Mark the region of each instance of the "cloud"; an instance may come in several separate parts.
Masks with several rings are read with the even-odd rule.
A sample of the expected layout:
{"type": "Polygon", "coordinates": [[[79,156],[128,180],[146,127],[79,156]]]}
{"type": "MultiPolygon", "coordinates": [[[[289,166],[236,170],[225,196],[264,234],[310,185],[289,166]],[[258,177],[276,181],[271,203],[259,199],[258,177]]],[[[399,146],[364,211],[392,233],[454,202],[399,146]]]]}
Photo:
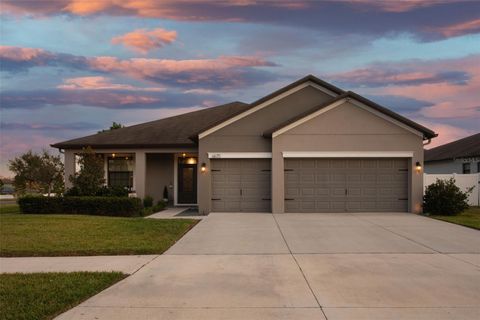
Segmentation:
{"type": "Polygon", "coordinates": [[[73,68],[85,68],[87,65],[87,58],[80,56],[76,56],[68,54],[58,53],[53,53],[49,51],[37,48],[32,48],[9,46],[0,46],[0,62],[2,71],[14,72],[25,71],[32,67],[59,66],[73,68]]]}
{"type": "Polygon", "coordinates": [[[434,105],[432,102],[420,100],[410,97],[401,96],[393,95],[366,95],[367,98],[386,107],[395,111],[403,114],[415,112],[419,111],[423,108],[428,107],[434,105]]]}
{"type": "Polygon", "coordinates": [[[478,88],[480,88],[480,55],[473,55],[455,59],[443,59],[426,61],[422,60],[414,60],[374,63],[364,70],[375,70],[364,74],[361,70],[353,70],[347,73],[342,73],[338,78],[349,80],[347,75],[351,75],[351,84],[355,84],[359,92],[370,97],[388,107],[392,107],[397,111],[408,113],[409,117],[424,124],[428,127],[433,129],[440,134],[439,138],[434,139],[436,145],[450,141],[473,133],[472,129],[477,128],[480,120],[480,106],[478,98],[478,88]],[[406,108],[394,108],[395,103],[403,103],[399,100],[407,101],[406,108]],[[435,76],[422,76],[410,77],[412,69],[420,75],[437,75],[435,76]],[[384,70],[398,70],[397,78],[384,70]],[[369,86],[362,86],[362,81],[366,81],[369,86]],[[415,101],[419,101],[418,105],[415,101]]]}
{"type": "Polygon", "coordinates": [[[77,77],[73,78],[65,79],[63,84],[57,86],[58,89],[71,90],[114,90],[137,91],[150,91],[159,92],[167,90],[161,87],[142,87],[134,86],[127,84],[120,84],[112,83],[110,78],[105,77],[101,76],[88,76],[86,77],[77,77]]]}
{"type": "MultiPolygon", "coordinates": [[[[221,1],[181,0],[69,0],[32,1],[28,0],[3,0],[3,11],[10,14],[31,15],[35,16],[56,15],[87,16],[97,15],[128,16],[185,21],[222,21],[286,25],[321,30],[328,34],[341,35],[361,34],[366,35],[388,36],[393,34],[412,33],[420,39],[428,41],[458,35],[458,33],[443,32],[442,28],[455,25],[462,25],[479,18],[480,2],[465,0],[424,0],[385,1],[369,0],[306,1],[263,1],[225,0],[221,1]]],[[[477,28],[464,27],[461,34],[478,32],[477,28]]]]}
{"type": "Polygon", "coordinates": [[[480,19],[476,19],[474,20],[468,21],[442,27],[434,28],[431,30],[441,34],[445,37],[450,37],[459,36],[472,33],[476,33],[480,32],[480,19]]]}
{"type": "Polygon", "coordinates": [[[0,123],[0,128],[3,130],[20,130],[25,131],[23,130],[36,131],[49,131],[80,130],[85,130],[98,129],[102,127],[98,124],[86,122],[78,122],[58,124],[40,123],[29,123],[7,122],[0,123]]]}
{"type": "Polygon", "coordinates": [[[249,86],[270,81],[275,77],[267,71],[253,69],[257,67],[273,67],[277,64],[255,56],[222,56],[211,59],[190,59],[184,60],[140,58],[122,59],[110,56],[90,57],[77,56],[59,53],[55,53],[40,49],[13,47],[2,46],[0,50],[0,62],[5,71],[14,72],[40,66],[61,66],[86,71],[91,71],[129,76],[133,78],[171,86],[176,86],[201,88],[227,88],[249,86]]]}
{"type": "Polygon", "coordinates": [[[142,91],[101,89],[46,89],[44,90],[11,90],[2,92],[0,96],[0,105],[3,110],[28,109],[33,110],[43,108],[49,106],[56,106],[60,108],[73,105],[111,109],[119,110],[124,109],[149,109],[170,108],[200,106],[208,106],[203,102],[211,100],[224,102],[218,96],[212,93],[205,93],[201,95],[197,93],[188,93],[173,90],[167,91],[142,91]]]}
{"type": "Polygon", "coordinates": [[[177,37],[177,31],[171,31],[160,28],[157,28],[152,30],[142,29],[135,30],[120,36],[115,37],[110,41],[114,44],[121,44],[135,51],[145,54],[154,49],[160,48],[175,41],[177,37]]]}
{"type": "Polygon", "coordinates": [[[462,85],[466,84],[470,77],[468,73],[464,71],[458,71],[454,70],[446,71],[441,70],[431,71],[420,71],[418,66],[410,64],[408,67],[403,64],[399,66],[381,63],[377,63],[363,69],[358,69],[334,75],[329,78],[345,86],[362,87],[381,87],[394,85],[397,86],[404,86],[424,84],[448,83],[462,85]]]}

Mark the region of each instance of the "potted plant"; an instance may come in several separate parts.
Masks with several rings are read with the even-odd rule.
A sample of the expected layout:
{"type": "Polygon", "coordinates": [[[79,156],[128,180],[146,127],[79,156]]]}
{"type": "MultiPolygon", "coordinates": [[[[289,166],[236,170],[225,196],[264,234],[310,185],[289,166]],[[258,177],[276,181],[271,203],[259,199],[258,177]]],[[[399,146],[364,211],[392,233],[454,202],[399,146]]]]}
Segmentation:
{"type": "Polygon", "coordinates": [[[163,201],[166,203],[168,203],[168,190],[167,186],[165,186],[163,192],[163,201]]]}

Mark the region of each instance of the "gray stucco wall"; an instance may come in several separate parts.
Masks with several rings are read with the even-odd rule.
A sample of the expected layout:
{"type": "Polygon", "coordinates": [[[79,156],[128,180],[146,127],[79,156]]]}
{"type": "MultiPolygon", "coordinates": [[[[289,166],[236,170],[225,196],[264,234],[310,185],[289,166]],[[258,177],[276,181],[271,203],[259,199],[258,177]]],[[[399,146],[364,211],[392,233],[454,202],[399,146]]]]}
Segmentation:
{"type": "MultiPolygon", "coordinates": [[[[274,103],[203,138],[199,142],[199,164],[205,163],[209,169],[210,163],[207,152],[271,152],[272,145],[270,139],[266,139],[262,136],[265,131],[282,123],[294,116],[306,111],[332,98],[325,93],[315,88],[309,86],[294,93],[281,100],[274,103]]],[[[205,214],[211,211],[211,178],[209,170],[202,174],[199,169],[198,180],[198,198],[199,212],[205,214]]]]}
{"type": "Polygon", "coordinates": [[[478,173],[478,164],[479,160],[475,159],[454,159],[456,160],[433,161],[429,162],[425,162],[425,173],[432,174],[450,174],[454,173],[461,174],[463,173],[463,169],[462,165],[466,162],[470,163],[471,173],[478,173]]]}
{"type": "Polygon", "coordinates": [[[347,102],[342,105],[315,118],[285,133],[273,138],[272,163],[272,207],[274,213],[284,213],[284,160],[282,156],[282,151],[413,151],[413,157],[409,162],[409,212],[421,212],[421,208],[423,184],[423,177],[422,172],[418,173],[414,170],[414,165],[417,161],[423,163],[423,138],[411,132],[347,102]]]}

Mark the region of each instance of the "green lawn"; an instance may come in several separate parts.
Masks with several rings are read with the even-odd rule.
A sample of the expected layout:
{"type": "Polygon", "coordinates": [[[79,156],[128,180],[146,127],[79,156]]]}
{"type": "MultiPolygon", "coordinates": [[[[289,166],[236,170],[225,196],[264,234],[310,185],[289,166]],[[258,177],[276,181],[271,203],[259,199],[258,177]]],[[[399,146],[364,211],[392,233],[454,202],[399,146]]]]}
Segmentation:
{"type": "Polygon", "coordinates": [[[161,254],[172,245],[196,224],[197,220],[181,219],[158,220],[154,219],[109,217],[76,215],[50,215],[2,214],[0,218],[0,256],[67,256],[90,255],[118,255],[141,254],[161,254]]]}
{"type": "Polygon", "coordinates": [[[77,305],[88,298],[112,285],[127,276],[117,272],[74,272],[67,273],[0,274],[0,319],[5,320],[30,320],[51,319],[63,312],[77,305]]]}
{"type": "Polygon", "coordinates": [[[480,230],[480,207],[476,206],[477,207],[471,207],[467,210],[461,214],[456,216],[446,216],[432,215],[433,218],[453,223],[473,228],[480,230]]]}
{"type": "Polygon", "coordinates": [[[0,203],[0,214],[15,214],[20,213],[19,206],[16,204],[6,204],[0,203]]]}

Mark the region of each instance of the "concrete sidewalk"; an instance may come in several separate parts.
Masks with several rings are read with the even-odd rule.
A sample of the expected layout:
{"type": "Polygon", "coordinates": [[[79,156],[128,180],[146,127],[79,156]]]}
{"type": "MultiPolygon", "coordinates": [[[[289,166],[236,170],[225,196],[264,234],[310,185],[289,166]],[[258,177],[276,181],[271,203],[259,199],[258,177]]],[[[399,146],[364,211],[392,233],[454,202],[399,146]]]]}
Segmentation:
{"type": "Polygon", "coordinates": [[[0,258],[0,273],[23,273],[52,272],[99,271],[118,271],[128,274],[132,274],[159,256],[157,255],[133,255],[131,256],[85,256],[63,257],[30,257],[8,258],[0,258]]]}

